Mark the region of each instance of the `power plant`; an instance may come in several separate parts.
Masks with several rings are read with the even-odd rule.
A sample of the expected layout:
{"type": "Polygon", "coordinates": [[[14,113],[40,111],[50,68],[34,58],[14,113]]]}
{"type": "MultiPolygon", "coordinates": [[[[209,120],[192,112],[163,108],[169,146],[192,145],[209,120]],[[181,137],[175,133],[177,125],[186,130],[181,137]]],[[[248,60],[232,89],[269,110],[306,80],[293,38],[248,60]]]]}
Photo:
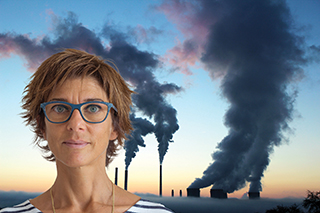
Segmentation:
{"type": "MultiPolygon", "coordinates": [[[[213,198],[222,199],[226,199],[228,198],[228,194],[222,189],[216,189],[212,188],[210,191],[210,197],[213,198]]],[[[199,197],[200,199],[200,188],[187,188],[187,197],[199,197]]],[[[159,195],[161,198],[162,194],[162,185],[163,187],[162,180],[162,164],[160,164],[159,175],[159,195]]],[[[260,199],[260,192],[248,192],[248,198],[251,199],[260,199]]],[[[124,189],[127,190],[128,190],[128,171],[126,168],[125,172],[124,185],[124,189]]],[[[114,180],[115,185],[118,185],[118,169],[116,166],[115,171],[115,182],[114,180]]],[[[171,192],[171,197],[174,197],[174,189],[172,189],[171,192]]],[[[182,197],[182,190],[179,191],[179,196],[182,197]]]]}
{"type": "MultiPolygon", "coordinates": [[[[210,191],[210,196],[211,198],[226,199],[228,198],[228,194],[222,189],[216,189],[212,188],[210,191]]],[[[200,188],[187,188],[187,197],[200,197],[200,188]]],[[[249,199],[260,199],[260,192],[249,192],[248,195],[249,199]]],[[[180,190],[180,194],[182,193],[180,190]]]]}
{"type": "Polygon", "coordinates": [[[227,193],[222,190],[224,189],[211,189],[210,192],[210,197],[213,198],[226,199],[228,198],[227,193]]]}
{"type": "Polygon", "coordinates": [[[200,197],[200,189],[198,188],[187,188],[187,196],[190,197],[200,197]]]}
{"type": "Polygon", "coordinates": [[[249,199],[260,199],[260,192],[248,192],[248,195],[249,199]]]}

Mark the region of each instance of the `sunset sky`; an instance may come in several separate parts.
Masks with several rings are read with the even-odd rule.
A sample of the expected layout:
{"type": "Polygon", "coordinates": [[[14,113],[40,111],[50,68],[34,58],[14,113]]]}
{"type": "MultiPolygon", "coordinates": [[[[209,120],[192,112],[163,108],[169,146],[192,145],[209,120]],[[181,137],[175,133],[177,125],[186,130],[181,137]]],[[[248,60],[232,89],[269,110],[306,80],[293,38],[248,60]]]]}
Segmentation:
{"type": "MultiPolygon", "coordinates": [[[[173,130],[173,138],[163,159],[163,195],[169,196],[173,188],[177,195],[180,188],[186,196],[186,189],[197,178],[201,178],[205,169],[212,170],[212,174],[220,173],[213,170],[219,168],[212,158],[213,153],[219,154],[218,143],[223,150],[232,149],[229,159],[238,159],[234,164],[233,175],[241,174],[247,181],[252,180],[256,170],[251,168],[252,164],[238,163],[239,159],[250,161],[267,153],[265,168],[261,177],[262,190],[261,197],[279,198],[288,197],[301,197],[306,195],[306,190],[320,190],[320,163],[319,159],[320,143],[320,25],[320,1],[310,0],[305,1],[295,0],[285,1],[280,5],[273,5],[263,1],[242,1],[228,0],[223,3],[216,1],[150,0],[70,1],[0,0],[0,94],[1,98],[0,111],[0,190],[11,191],[43,192],[52,185],[56,175],[55,164],[42,158],[40,150],[32,144],[34,136],[30,128],[25,126],[20,115],[22,93],[32,74],[41,62],[59,48],[73,48],[82,49],[98,55],[106,56],[115,61],[121,74],[138,91],[140,84],[134,77],[150,74],[152,78],[149,83],[162,89],[160,94],[160,103],[169,110],[175,109],[179,127],[177,131],[173,130]],[[249,74],[243,74],[250,66],[245,64],[251,60],[254,66],[252,78],[262,78],[262,82],[269,81],[284,93],[275,101],[277,107],[261,108],[261,113],[253,114],[259,132],[269,129],[269,114],[274,115],[283,108],[285,116],[276,126],[280,126],[270,137],[271,142],[261,149],[259,142],[263,136],[253,138],[249,151],[242,151],[241,138],[235,147],[226,141],[232,137],[230,126],[245,126],[251,110],[247,108],[247,114],[239,114],[237,102],[233,99],[249,101],[255,106],[257,100],[269,100],[268,94],[247,86],[247,82],[261,83],[244,78],[249,74]],[[236,90],[233,79],[243,75],[244,81],[239,82],[239,94],[232,96],[232,91],[236,90]],[[282,26],[276,18],[285,19],[284,23],[290,23],[290,27],[276,31],[274,26],[282,26]],[[282,75],[278,78],[256,74],[265,70],[278,76],[277,68],[282,75]],[[128,77],[129,60],[136,66],[133,77],[128,77]],[[245,120],[233,123],[232,113],[245,120]],[[250,178],[241,172],[241,168],[250,169],[250,178]],[[268,61],[280,60],[274,64],[261,64],[262,59],[268,61]],[[272,54],[266,55],[258,50],[269,48],[272,54]],[[276,35],[283,40],[271,40],[276,35]],[[129,49],[133,51],[129,53],[120,52],[129,49]],[[243,93],[243,88],[253,89],[243,93]],[[282,17],[291,17],[293,22],[282,17]],[[253,55],[247,53],[256,49],[253,55]],[[149,65],[155,60],[157,65],[149,65]]],[[[132,192],[158,194],[159,170],[158,142],[154,133],[143,136],[146,147],[140,147],[129,167],[129,179],[128,190],[132,192]]],[[[108,175],[113,181],[115,168],[119,167],[119,185],[123,187],[125,164],[125,150],[121,150],[118,156],[107,168],[108,175]]],[[[147,114],[137,101],[136,116],[147,119],[153,124],[158,123],[155,119],[158,112],[147,114]]],[[[240,198],[249,189],[249,183],[228,196],[240,198]]],[[[201,190],[201,196],[209,196],[210,186],[201,190]]],[[[243,141],[251,136],[248,131],[243,141]]],[[[164,124],[170,124],[172,116],[164,124]]],[[[149,90],[141,90],[141,94],[149,90]]]]}

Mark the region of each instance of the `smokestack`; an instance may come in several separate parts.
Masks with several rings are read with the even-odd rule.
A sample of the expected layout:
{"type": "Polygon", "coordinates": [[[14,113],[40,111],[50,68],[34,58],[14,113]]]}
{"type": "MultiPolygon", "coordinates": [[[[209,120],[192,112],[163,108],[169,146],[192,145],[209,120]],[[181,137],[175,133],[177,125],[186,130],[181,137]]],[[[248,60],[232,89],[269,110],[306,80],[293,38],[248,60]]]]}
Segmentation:
{"type": "Polygon", "coordinates": [[[159,185],[159,196],[162,196],[162,164],[160,164],[160,170],[159,185]]]}
{"type": "Polygon", "coordinates": [[[125,176],[124,185],[124,189],[127,190],[128,184],[128,171],[126,168],[125,172],[125,176]]]}
{"type": "Polygon", "coordinates": [[[172,197],[174,197],[174,189],[172,189],[171,194],[172,197]]]}
{"type": "Polygon", "coordinates": [[[210,192],[211,199],[212,198],[227,199],[228,197],[227,198],[227,193],[222,190],[224,189],[211,189],[210,192]]]}
{"type": "Polygon", "coordinates": [[[200,197],[200,189],[198,188],[187,188],[187,196],[190,197],[200,197]]]}
{"type": "Polygon", "coordinates": [[[180,190],[180,197],[182,197],[182,190],[180,190]]]}
{"type": "Polygon", "coordinates": [[[115,171],[115,182],[114,180],[115,185],[118,185],[118,169],[116,166],[115,171]]]}
{"type": "Polygon", "coordinates": [[[260,192],[248,192],[249,199],[260,199],[260,192]]]}

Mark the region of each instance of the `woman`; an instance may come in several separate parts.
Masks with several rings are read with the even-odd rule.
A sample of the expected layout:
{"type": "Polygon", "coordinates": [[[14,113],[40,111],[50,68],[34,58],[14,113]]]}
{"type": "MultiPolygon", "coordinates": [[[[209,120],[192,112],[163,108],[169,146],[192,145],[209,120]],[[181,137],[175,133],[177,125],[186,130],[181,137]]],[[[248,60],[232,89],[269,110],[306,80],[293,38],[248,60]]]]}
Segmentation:
{"type": "Polygon", "coordinates": [[[129,134],[132,128],[129,118],[132,92],[117,71],[98,57],[79,50],[68,49],[62,52],[53,55],[41,64],[26,87],[23,99],[24,118],[26,119],[27,124],[31,126],[36,134],[35,143],[46,153],[45,158],[50,161],[56,161],[57,175],[56,180],[51,188],[39,196],[14,207],[4,209],[0,212],[98,212],[171,212],[162,205],[143,200],[139,197],[124,190],[114,185],[106,173],[105,168],[112,160],[118,149],[122,146],[126,134],[129,134]],[[47,141],[46,145],[41,145],[40,141],[47,141]]]}

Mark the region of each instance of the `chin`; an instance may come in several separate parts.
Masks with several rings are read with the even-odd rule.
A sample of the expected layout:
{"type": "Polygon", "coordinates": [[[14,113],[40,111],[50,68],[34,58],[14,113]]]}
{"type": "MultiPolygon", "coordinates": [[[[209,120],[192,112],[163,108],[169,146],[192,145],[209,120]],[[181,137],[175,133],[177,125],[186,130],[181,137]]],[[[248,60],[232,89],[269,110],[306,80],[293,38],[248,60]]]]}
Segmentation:
{"type": "MultiPolygon", "coordinates": [[[[79,168],[87,166],[96,166],[100,163],[100,159],[99,162],[97,158],[91,159],[93,158],[85,158],[82,156],[74,156],[74,157],[66,159],[60,160],[59,161],[66,166],[70,168],[79,168]]],[[[105,162],[104,160],[103,163],[105,162]]]]}
{"type": "Polygon", "coordinates": [[[57,160],[57,164],[63,164],[65,166],[72,168],[82,167],[86,165],[88,165],[88,160],[86,160],[82,158],[72,157],[74,158],[63,159],[59,159],[57,160]]]}

